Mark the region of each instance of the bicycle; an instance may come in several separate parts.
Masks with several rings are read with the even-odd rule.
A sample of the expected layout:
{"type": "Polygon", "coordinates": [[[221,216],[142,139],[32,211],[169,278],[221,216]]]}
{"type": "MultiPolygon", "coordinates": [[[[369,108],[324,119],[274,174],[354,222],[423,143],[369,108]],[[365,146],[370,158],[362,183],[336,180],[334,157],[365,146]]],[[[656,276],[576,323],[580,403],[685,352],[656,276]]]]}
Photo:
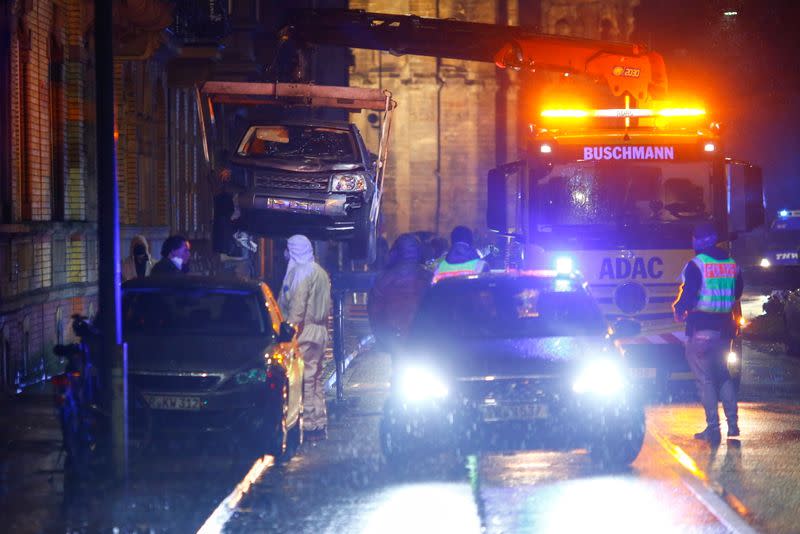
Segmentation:
{"type": "Polygon", "coordinates": [[[55,387],[55,401],[58,412],[62,435],[62,448],[66,457],[65,468],[71,471],[86,472],[97,449],[108,423],[108,416],[99,408],[100,378],[97,368],[93,363],[91,345],[95,345],[100,336],[99,330],[85,316],[73,315],[72,329],[80,340],[77,344],[57,345],[52,349],[55,355],[68,359],[64,373],[52,377],[51,381],[55,387]]]}

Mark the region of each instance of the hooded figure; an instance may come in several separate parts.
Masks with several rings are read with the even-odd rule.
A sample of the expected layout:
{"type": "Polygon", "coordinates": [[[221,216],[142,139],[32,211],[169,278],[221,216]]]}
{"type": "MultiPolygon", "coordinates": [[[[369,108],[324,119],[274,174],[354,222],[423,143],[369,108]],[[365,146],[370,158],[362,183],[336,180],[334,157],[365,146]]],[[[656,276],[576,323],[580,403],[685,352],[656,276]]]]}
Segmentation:
{"type": "Polygon", "coordinates": [[[132,238],[130,245],[130,255],[123,260],[121,276],[123,282],[136,278],[142,278],[150,274],[153,264],[150,254],[149,245],[146,239],[143,235],[137,235],[132,238]]]}
{"type": "Polygon", "coordinates": [[[403,234],[396,239],[389,253],[386,269],[379,274],[369,294],[368,303],[368,312],[371,329],[378,343],[386,350],[393,354],[408,334],[411,324],[421,299],[431,282],[432,273],[422,265],[422,245],[414,234],[403,234]]]}
{"type": "Polygon", "coordinates": [[[315,262],[312,245],[308,238],[302,235],[293,235],[287,242],[288,265],[279,296],[279,306],[286,321],[294,325],[298,332],[298,344],[304,358],[304,429],[309,440],[325,439],[327,420],[322,374],[323,368],[322,362],[328,338],[327,322],[331,307],[331,286],[329,276],[322,267],[315,262]]]}

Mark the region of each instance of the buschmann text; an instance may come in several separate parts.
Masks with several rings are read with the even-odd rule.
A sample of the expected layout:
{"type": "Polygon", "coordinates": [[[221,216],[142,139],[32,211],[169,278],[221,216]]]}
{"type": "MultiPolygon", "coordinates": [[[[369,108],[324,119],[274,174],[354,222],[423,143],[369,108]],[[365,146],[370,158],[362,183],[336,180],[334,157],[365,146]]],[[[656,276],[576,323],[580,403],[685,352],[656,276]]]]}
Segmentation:
{"type": "Polygon", "coordinates": [[[583,160],[674,160],[674,146],[590,146],[583,148],[583,160]]]}

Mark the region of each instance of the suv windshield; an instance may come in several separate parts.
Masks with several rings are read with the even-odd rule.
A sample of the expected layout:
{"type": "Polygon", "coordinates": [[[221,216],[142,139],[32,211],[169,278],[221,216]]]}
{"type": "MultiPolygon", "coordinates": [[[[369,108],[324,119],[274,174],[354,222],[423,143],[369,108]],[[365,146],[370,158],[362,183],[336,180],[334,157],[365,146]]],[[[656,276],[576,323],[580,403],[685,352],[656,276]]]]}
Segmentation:
{"type": "Polygon", "coordinates": [[[541,215],[540,223],[548,225],[582,225],[602,223],[687,222],[709,219],[711,206],[710,187],[711,165],[706,162],[684,163],[581,163],[555,165],[549,174],[539,180],[537,199],[541,215]]]}
{"type": "Polygon", "coordinates": [[[125,290],[123,298],[123,327],[126,334],[158,334],[231,335],[261,335],[267,332],[266,311],[255,294],[246,291],[219,289],[191,288],[135,288],[125,290]]]}
{"type": "Polygon", "coordinates": [[[566,291],[559,291],[556,285],[560,281],[519,278],[475,283],[465,283],[445,284],[434,286],[423,301],[414,325],[414,335],[428,338],[442,336],[460,338],[510,338],[568,336],[604,335],[607,330],[602,314],[588,293],[570,286],[566,291]]]}
{"type": "Polygon", "coordinates": [[[243,156],[262,159],[277,158],[284,159],[315,158],[334,161],[340,163],[354,163],[358,162],[355,144],[350,131],[346,129],[298,125],[270,125],[252,127],[247,131],[238,149],[238,155],[243,156]]]}

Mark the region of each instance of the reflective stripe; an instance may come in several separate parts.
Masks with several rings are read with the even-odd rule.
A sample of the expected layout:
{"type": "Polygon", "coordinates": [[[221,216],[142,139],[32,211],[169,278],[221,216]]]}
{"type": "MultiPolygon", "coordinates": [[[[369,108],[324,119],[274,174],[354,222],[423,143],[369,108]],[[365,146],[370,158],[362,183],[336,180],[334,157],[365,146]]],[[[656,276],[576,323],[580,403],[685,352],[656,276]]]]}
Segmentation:
{"type": "Polygon", "coordinates": [[[479,273],[482,269],[482,260],[478,259],[474,259],[466,262],[454,264],[448,263],[445,259],[440,263],[433,277],[432,283],[436,283],[442,279],[459,276],[464,276],[479,273]]]}
{"type": "Polygon", "coordinates": [[[692,260],[700,270],[702,278],[702,284],[699,294],[699,298],[696,308],[699,311],[710,313],[731,313],[735,303],[735,284],[738,268],[734,260],[730,258],[723,260],[718,260],[705,254],[699,254],[692,260]]]}

